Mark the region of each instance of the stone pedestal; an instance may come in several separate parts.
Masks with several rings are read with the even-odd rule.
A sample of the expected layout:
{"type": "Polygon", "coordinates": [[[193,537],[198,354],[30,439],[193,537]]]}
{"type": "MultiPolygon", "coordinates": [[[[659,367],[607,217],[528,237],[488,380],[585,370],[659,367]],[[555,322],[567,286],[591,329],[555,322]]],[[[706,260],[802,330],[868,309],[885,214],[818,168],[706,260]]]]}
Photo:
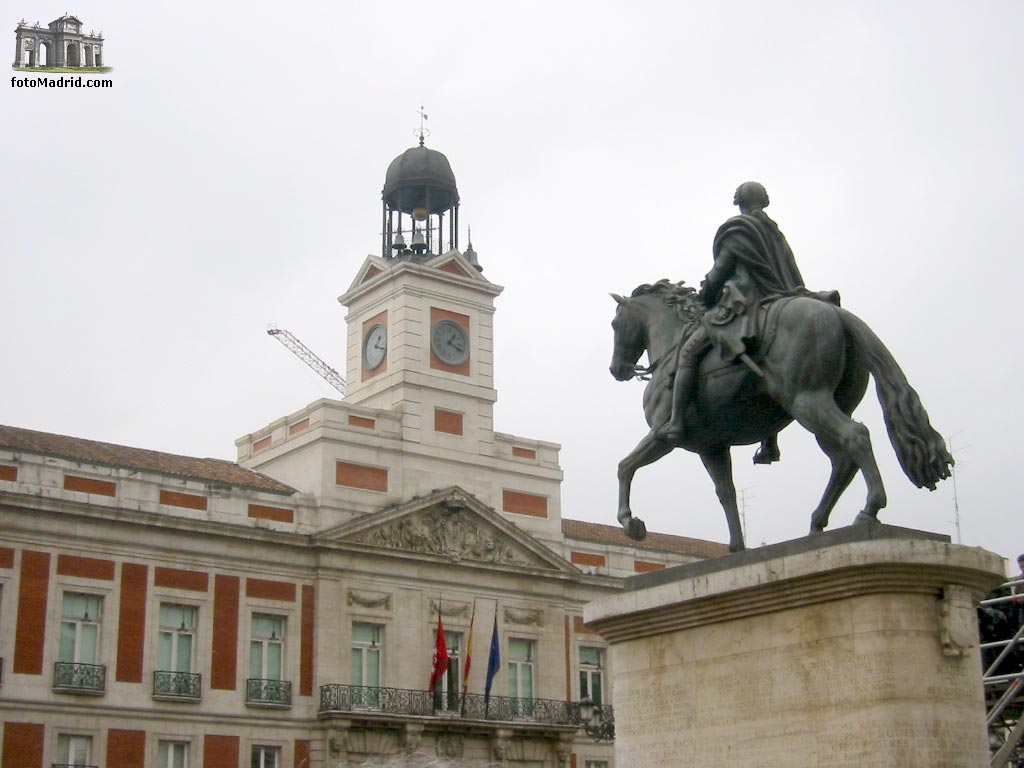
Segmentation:
{"type": "Polygon", "coordinates": [[[584,619],[609,641],[614,688],[616,768],[676,768],[680,766],[766,768],[979,768],[989,764],[975,608],[982,595],[1005,579],[1003,560],[991,552],[950,544],[948,537],[886,526],[860,526],[634,577],[623,594],[590,603],[584,619]]]}

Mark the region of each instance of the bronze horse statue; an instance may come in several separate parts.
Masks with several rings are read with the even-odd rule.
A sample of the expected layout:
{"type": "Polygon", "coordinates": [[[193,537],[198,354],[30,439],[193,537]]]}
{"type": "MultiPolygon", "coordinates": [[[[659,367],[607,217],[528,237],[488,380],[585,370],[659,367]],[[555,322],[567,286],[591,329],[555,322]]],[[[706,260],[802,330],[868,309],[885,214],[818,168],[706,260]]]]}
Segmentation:
{"type": "Polygon", "coordinates": [[[618,305],[613,323],[614,349],[610,372],[622,382],[638,375],[650,378],[643,396],[644,413],[651,430],[619,465],[618,519],[630,539],[643,540],[647,527],[630,510],[630,491],[634,472],[680,447],[698,454],[711,477],[728,522],[731,552],[745,548],[731,467],[730,446],[756,443],[772,436],[794,420],[812,432],[833,466],[829,481],[810,522],[810,533],[824,531],[834,506],[859,469],[867,484],[867,501],[854,523],[873,523],[886,503],[886,495],[866,427],[850,417],[866,391],[869,372],[873,375],[890,439],[904,472],[915,485],[933,490],[938,481],[949,476],[953,460],[942,437],[931,425],[920,400],[891,354],[867,325],[854,314],[817,298],[798,296],[776,300],[765,308],[764,335],[752,366],[724,361],[714,347],[700,362],[697,392],[685,414],[685,432],[681,445],[672,445],[656,436],[655,430],[665,422],[670,412],[675,355],[685,325],[699,317],[703,310],[695,289],[663,280],[637,287],[629,298],[612,294],[618,305]],[[647,368],[636,365],[645,349],[650,362],[647,368]]]}

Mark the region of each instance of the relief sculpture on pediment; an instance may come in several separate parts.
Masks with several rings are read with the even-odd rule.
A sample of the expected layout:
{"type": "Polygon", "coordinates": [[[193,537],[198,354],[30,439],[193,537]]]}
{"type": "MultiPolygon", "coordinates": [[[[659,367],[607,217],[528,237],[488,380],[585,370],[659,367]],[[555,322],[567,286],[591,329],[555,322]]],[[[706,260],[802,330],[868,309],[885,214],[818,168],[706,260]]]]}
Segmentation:
{"type": "Polygon", "coordinates": [[[472,518],[464,511],[444,507],[427,510],[359,534],[352,540],[372,546],[442,556],[457,562],[463,560],[508,565],[533,566],[544,565],[541,559],[529,552],[497,530],[472,518]]]}

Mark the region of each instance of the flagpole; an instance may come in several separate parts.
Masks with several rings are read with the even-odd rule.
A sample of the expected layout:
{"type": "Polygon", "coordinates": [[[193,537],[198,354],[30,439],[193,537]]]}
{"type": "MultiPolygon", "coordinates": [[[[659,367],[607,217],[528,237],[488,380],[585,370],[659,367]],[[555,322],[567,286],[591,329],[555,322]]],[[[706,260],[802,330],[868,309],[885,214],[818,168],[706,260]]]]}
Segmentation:
{"type": "Polygon", "coordinates": [[[472,658],[472,650],[474,623],[475,619],[476,599],[474,596],[473,606],[464,663],[465,667],[463,675],[463,682],[462,697],[460,711],[460,716],[465,717],[466,709],[466,698],[472,658]]]}

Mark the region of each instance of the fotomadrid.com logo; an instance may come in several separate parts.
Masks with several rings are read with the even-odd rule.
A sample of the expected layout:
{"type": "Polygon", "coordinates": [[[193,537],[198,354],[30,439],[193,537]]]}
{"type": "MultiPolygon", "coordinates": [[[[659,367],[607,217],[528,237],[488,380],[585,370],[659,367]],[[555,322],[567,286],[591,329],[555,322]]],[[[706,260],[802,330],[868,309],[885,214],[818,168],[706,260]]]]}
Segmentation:
{"type": "Polygon", "coordinates": [[[12,69],[28,74],[73,73],[78,77],[12,77],[12,87],[49,87],[68,88],[91,87],[112,87],[112,80],[83,76],[87,73],[99,73],[108,72],[112,69],[105,64],[103,32],[83,32],[83,22],[74,15],[66,14],[43,26],[38,22],[29,25],[23,18],[16,27],[16,54],[12,69]]]}

